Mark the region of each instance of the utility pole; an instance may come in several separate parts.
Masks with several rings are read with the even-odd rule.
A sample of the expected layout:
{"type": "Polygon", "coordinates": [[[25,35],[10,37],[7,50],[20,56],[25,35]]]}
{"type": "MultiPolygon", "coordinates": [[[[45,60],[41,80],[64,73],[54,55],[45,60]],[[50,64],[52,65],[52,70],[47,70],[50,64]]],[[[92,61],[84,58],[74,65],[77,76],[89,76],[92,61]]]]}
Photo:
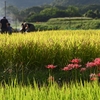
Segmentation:
{"type": "Polygon", "coordinates": [[[5,18],[6,16],[6,0],[5,2],[5,18]]]}

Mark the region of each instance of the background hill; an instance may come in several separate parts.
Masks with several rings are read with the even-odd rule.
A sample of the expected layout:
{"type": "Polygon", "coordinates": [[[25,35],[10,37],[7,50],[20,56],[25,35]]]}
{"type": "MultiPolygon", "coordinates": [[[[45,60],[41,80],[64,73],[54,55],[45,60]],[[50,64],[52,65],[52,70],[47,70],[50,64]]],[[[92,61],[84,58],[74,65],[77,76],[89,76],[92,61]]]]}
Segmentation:
{"type": "Polygon", "coordinates": [[[53,3],[53,5],[61,5],[59,6],[63,5],[61,6],[74,5],[80,5],[78,6],[83,5],[87,5],[100,4],[100,0],[54,0],[53,3]]]}
{"type": "Polygon", "coordinates": [[[5,16],[10,19],[14,22],[17,23],[17,19],[19,21],[25,21],[23,20],[30,22],[40,22],[47,21],[51,18],[66,17],[81,17],[86,16],[84,17],[100,18],[100,0],[87,0],[89,1],[83,0],[85,1],[81,0],[19,0],[21,1],[17,0],[6,0],[6,10],[4,9],[5,7],[5,1],[1,0],[0,1],[0,17],[5,16]]]}
{"type": "MultiPolygon", "coordinates": [[[[50,5],[48,4],[55,6],[59,5],[60,6],[76,5],[80,6],[81,5],[87,5],[100,4],[100,0],[5,0],[7,4],[7,5],[11,5],[15,6],[19,8],[26,8],[35,6],[46,5],[50,5]]],[[[0,7],[3,7],[4,5],[4,0],[0,0],[0,7]]]]}
{"type": "Polygon", "coordinates": [[[0,0],[0,7],[3,7],[5,3],[4,2],[6,1],[7,6],[8,5],[12,5],[20,8],[25,8],[29,7],[42,5],[47,4],[49,4],[55,0],[6,0],[4,1],[4,0],[0,0]]]}

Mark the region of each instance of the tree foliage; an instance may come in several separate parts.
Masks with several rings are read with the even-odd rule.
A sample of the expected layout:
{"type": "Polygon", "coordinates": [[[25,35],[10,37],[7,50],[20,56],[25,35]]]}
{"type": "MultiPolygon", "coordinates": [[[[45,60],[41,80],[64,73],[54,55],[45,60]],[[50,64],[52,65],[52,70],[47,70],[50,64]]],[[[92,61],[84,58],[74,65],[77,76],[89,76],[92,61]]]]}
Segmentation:
{"type": "Polygon", "coordinates": [[[35,22],[42,21],[46,21],[50,19],[51,18],[66,17],[77,17],[84,16],[94,18],[100,18],[100,11],[99,13],[100,9],[100,5],[96,6],[97,5],[90,6],[90,5],[86,7],[87,6],[81,6],[83,7],[77,6],[69,6],[65,7],[59,6],[52,6],[44,5],[46,6],[33,7],[21,10],[18,10],[16,7],[12,6],[8,6],[7,9],[7,14],[11,15],[9,14],[11,14],[15,16],[18,20],[23,21],[23,20],[33,22],[33,21],[35,22]],[[98,6],[98,10],[97,8],[98,6]]]}

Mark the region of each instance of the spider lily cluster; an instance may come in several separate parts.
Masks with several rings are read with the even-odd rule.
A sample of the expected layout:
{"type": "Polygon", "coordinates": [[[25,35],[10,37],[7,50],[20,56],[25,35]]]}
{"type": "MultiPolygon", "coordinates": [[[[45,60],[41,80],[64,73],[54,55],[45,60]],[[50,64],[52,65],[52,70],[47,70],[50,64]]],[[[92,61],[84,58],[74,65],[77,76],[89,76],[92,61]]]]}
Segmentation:
{"type": "MultiPolygon", "coordinates": [[[[82,65],[81,64],[82,60],[78,58],[74,58],[76,59],[72,59],[69,64],[66,65],[66,66],[61,69],[62,70],[67,72],[70,73],[71,76],[67,75],[67,77],[75,76],[72,78],[79,79],[81,78],[86,79],[86,78],[89,79],[91,81],[100,80],[100,58],[96,58],[92,61],[91,62],[87,62],[84,66],[82,65]]],[[[54,75],[53,77],[51,71],[57,67],[58,66],[56,66],[52,64],[48,65],[45,67],[50,70],[49,78],[47,79],[55,81],[54,80],[54,75]]]]}

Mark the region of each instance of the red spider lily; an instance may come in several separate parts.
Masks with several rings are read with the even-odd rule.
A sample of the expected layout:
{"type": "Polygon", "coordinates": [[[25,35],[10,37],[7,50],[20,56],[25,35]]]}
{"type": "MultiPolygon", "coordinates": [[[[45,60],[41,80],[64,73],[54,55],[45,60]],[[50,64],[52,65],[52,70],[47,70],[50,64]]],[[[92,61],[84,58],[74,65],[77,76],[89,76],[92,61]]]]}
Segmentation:
{"type": "Polygon", "coordinates": [[[94,62],[96,66],[100,66],[100,58],[96,58],[94,61],[94,62]]]}
{"type": "Polygon", "coordinates": [[[100,77],[100,73],[98,73],[97,76],[100,77]]]}
{"type": "Polygon", "coordinates": [[[100,58],[95,58],[94,62],[99,61],[100,61],[100,58]]]}
{"type": "Polygon", "coordinates": [[[73,68],[68,67],[65,67],[61,70],[68,71],[72,69],[73,68]]]}
{"type": "Polygon", "coordinates": [[[92,77],[96,77],[96,74],[95,73],[91,73],[90,75],[90,79],[92,77]]]}
{"type": "Polygon", "coordinates": [[[80,68],[82,66],[78,64],[73,64],[73,67],[76,69],[80,68]]]}
{"type": "Polygon", "coordinates": [[[86,68],[96,67],[95,66],[97,65],[93,62],[89,62],[86,64],[86,68]]]}
{"type": "Polygon", "coordinates": [[[82,68],[81,67],[80,72],[82,72],[86,71],[86,68],[82,68]]]}
{"type": "MultiPolygon", "coordinates": [[[[99,66],[98,67],[100,66],[100,58],[96,58],[93,62],[88,62],[86,65],[87,69],[88,68],[99,66]]],[[[100,68],[97,68],[99,69],[100,69],[100,68]]]]}
{"type": "Polygon", "coordinates": [[[46,68],[51,69],[53,69],[57,67],[55,66],[51,64],[52,65],[47,65],[46,68]]]}
{"type": "Polygon", "coordinates": [[[97,80],[97,75],[95,73],[91,73],[90,76],[90,80],[93,81],[97,80]]]}
{"type": "Polygon", "coordinates": [[[81,65],[77,64],[69,64],[66,66],[72,69],[74,68],[77,69],[81,67],[81,65]]]}
{"type": "Polygon", "coordinates": [[[91,81],[94,81],[98,79],[95,77],[90,78],[91,81]]]}
{"type": "Polygon", "coordinates": [[[68,64],[67,66],[62,69],[62,70],[66,71],[74,69],[74,68],[77,69],[81,67],[81,65],[75,64],[68,64]]]}
{"type": "Polygon", "coordinates": [[[76,58],[72,60],[71,59],[71,63],[78,64],[81,62],[81,59],[76,58]]]}
{"type": "Polygon", "coordinates": [[[90,76],[90,80],[93,81],[97,80],[97,77],[95,73],[91,73],[90,76]]]}
{"type": "Polygon", "coordinates": [[[69,65],[65,66],[71,69],[75,68],[74,67],[74,64],[67,64],[69,65]]]}

